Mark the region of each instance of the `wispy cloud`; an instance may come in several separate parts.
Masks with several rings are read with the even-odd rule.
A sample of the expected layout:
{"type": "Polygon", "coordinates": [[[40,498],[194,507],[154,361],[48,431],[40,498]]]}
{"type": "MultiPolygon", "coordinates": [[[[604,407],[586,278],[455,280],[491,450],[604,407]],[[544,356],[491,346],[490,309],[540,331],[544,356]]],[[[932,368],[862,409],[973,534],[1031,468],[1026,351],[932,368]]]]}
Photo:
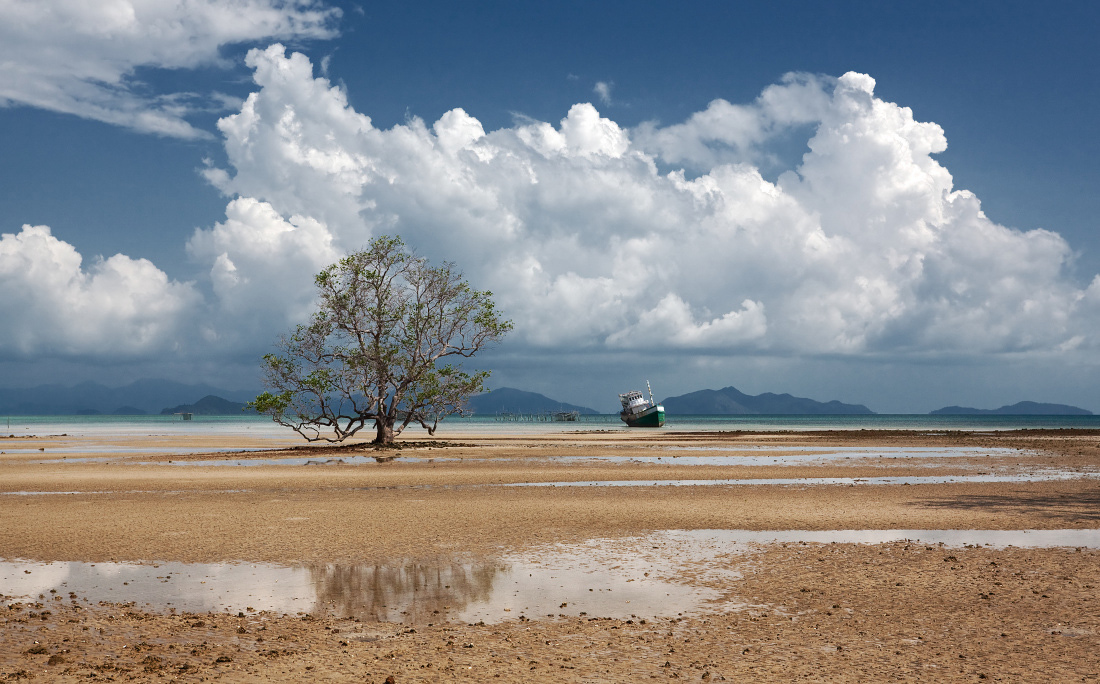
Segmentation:
{"type": "Polygon", "coordinates": [[[208,94],[156,93],[153,84],[136,80],[137,68],[179,69],[219,63],[221,47],[267,40],[333,37],[340,10],[323,6],[318,0],[190,0],[186,2],[162,2],[155,0],[116,0],[112,2],[71,2],[67,0],[6,0],[0,7],[0,105],[26,105],[101,121],[159,135],[184,138],[207,137],[209,133],[196,129],[187,119],[193,111],[206,109],[217,99],[208,94]]]}
{"type": "Polygon", "coordinates": [[[613,82],[598,81],[593,88],[593,92],[596,93],[601,103],[605,105],[609,105],[612,103],[611,94],[613,86],[613,82]]]}

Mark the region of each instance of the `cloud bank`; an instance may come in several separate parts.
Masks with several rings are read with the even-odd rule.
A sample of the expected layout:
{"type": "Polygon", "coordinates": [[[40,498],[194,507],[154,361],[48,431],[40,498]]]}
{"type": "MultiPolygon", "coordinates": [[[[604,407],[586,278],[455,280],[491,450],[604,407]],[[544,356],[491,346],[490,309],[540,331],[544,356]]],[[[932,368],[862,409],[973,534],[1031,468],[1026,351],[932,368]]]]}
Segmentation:
{"type": "Polygon", "coordinates": [[[81,271],[79,255],[38,226],[0,241],[0,294],[34,292],[64,315],[9,311],[18,329],[0,339],[3,350],[29,350],[56,334],[56,351],[104,351],[127,330],[125,349],[166,350],[176,345],[230,353],[262,353],[278,332],[303,319],[312,306],[312,274],[380,233],[398,234],[432,260],[455,260],[476,287],[491,289],[516,328],[506,345],[534,353],[565,349],[584,352],[669,351],[695,355],[908,356],[987,354],[1053,354],[1096,346],[1100,280],[1076,284],[1069,271],[1073,251],[1058,234],[1046,230],[1018,231],[991,222],[972,193],[954,189],[951,174],[934,159],[948,144],[939,125],[914,120],[911,110],[875,97],[873,78],[852,72],[838,77],[791,74],[743,106],[718,100],[680,124],[624,129],[588,103],[575,104],[558,123],[525,120],[488,133],[477,119],[457,107],[430,124],[416,118],[384,131],[349,106],[345,92],[315,74],[309,58],[276,45],[247,54],[257,87],[237,112],[219,121],[229,165],[205,170],[207,179],[230,198],[224,221],[194,232],[186,248],[200,270],[195,283],[171,283],[153,265],[117,255],[81,271]],[[770,144],[799,130],[808,131],[804,157],[772,182],[761,176],[759,160],[774,159],[770,144]],[[64,263],[63,278],[44,275],[53,262],[64,263]]]}
{"type": "Polygon", "coordinates": [[[79,116],[165,136],[192,138],[207,135],[186,121],[187,114],[216,105],[211,94],[181,93],[153,94],[135,75],[137,68],[184,69],[221,64],[220,50],[225,46],[274,39],[329,38],[334,35],[333,23],[340,15],[339,9],[325,9],[316,0],[111,0],[91,2],[76,0],[0,0],[0,105],[21,104],[79,116]]]}

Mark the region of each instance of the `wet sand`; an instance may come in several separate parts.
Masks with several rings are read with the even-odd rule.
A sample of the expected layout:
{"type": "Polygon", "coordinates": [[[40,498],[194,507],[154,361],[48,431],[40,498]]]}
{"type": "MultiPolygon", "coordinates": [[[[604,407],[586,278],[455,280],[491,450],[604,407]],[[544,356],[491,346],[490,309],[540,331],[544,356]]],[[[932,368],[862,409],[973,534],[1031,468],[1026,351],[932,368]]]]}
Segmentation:
{"type": "MultiPolygon", "coordinates": [[[[1100,527],[1100,480],[1079,477],[1100,472],[1100,436],[1074,431],[928,434],[902,432],[714,433],[593,432],[542,436],[463,435],[460,439],[410,440],[399,450],[321,449],[212,454],[209,449],[271,446],[253,440],[195,444],[186,438],[133,438],[107,454],[96,440],[65,436],[0,440],[0,470],[0,558],[42,561],[261,562],[292,564],[385,563],[396,559],[478,561],[594,539],[616,540],[623,560],[644,557],[646,535],[663,530],[1072,529],[1100,527]],[[1077,475],[1061,481],[895,485],[764,485],[653,486],[652,481],[901,476],[969,477],[988,472],[1021,478],[1052,471],[1077,475]],[[616,487],[522,486],[533,483],[628,480],[636,484],[616,487]],[[847,451],[810,462],[782,459],[826,446],[847,451]],[[304,456],[316,464],[237,466],[232,463],[304,456]],[[729,456],[721,465],[682,465],[684,456],[729,456]],[[738,465],[766,453],[775,464],[738,465]],[[904,449],[941,449],[941,453],[908,456],[904,449]],[[228,465],[179,465],[214,460],[228,465]],[[357,465],[334,462],[359,457],[357,465]]],[[[405,625],[347,618],[332,612],[177,614],[135,605],[88,602],[78,592],[5,599],[0,611],[0,678],[38,677],[48,681],[157,679],[250,681],[442,681],[455,680],[622,681],[654,678],[859,681],[1086,680],[1099,678],[1100,570],[1096,549],[956,548],[897,542],[886,544],[793,544],[764,546],[747,555],[716,552],[703,561],[684,562],[673,579],[719,593],[721,600],[685,615],[579,615],[569,609],[481,625],[425,618],[405,625]]]]}

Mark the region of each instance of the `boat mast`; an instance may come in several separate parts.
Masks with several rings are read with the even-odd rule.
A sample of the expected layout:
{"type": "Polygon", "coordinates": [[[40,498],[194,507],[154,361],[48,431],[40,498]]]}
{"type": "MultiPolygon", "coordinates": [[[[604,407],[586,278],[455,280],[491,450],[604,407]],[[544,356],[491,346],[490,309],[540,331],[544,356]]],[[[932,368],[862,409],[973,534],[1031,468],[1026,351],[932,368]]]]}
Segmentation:
{"type": "Polygon", "coordinates": [[[647,389],[649,393],[650,401],[651,404],[653,404],[654,400],[651,387],[649,382],[647,379],[647,389]]]}

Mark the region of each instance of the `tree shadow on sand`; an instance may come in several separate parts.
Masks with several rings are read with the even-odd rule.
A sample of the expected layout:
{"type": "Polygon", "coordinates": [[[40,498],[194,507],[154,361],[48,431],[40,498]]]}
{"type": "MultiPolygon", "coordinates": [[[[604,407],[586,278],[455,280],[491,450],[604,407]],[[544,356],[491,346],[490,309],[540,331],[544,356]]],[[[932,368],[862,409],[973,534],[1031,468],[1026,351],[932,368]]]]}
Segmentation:
{"type": "Polygon", "coordinates": [[[1100,521],[1100,490],[1095,491],[1051,494],[1017,493],[1009,495],[963,495],[942,497],[920,501],[915,504],[926,508],[968,510],[979,510],[985,512],[1032,516],[1043,518],[1062,520],[1068,523],[1075,523],[1100,521]]]}

